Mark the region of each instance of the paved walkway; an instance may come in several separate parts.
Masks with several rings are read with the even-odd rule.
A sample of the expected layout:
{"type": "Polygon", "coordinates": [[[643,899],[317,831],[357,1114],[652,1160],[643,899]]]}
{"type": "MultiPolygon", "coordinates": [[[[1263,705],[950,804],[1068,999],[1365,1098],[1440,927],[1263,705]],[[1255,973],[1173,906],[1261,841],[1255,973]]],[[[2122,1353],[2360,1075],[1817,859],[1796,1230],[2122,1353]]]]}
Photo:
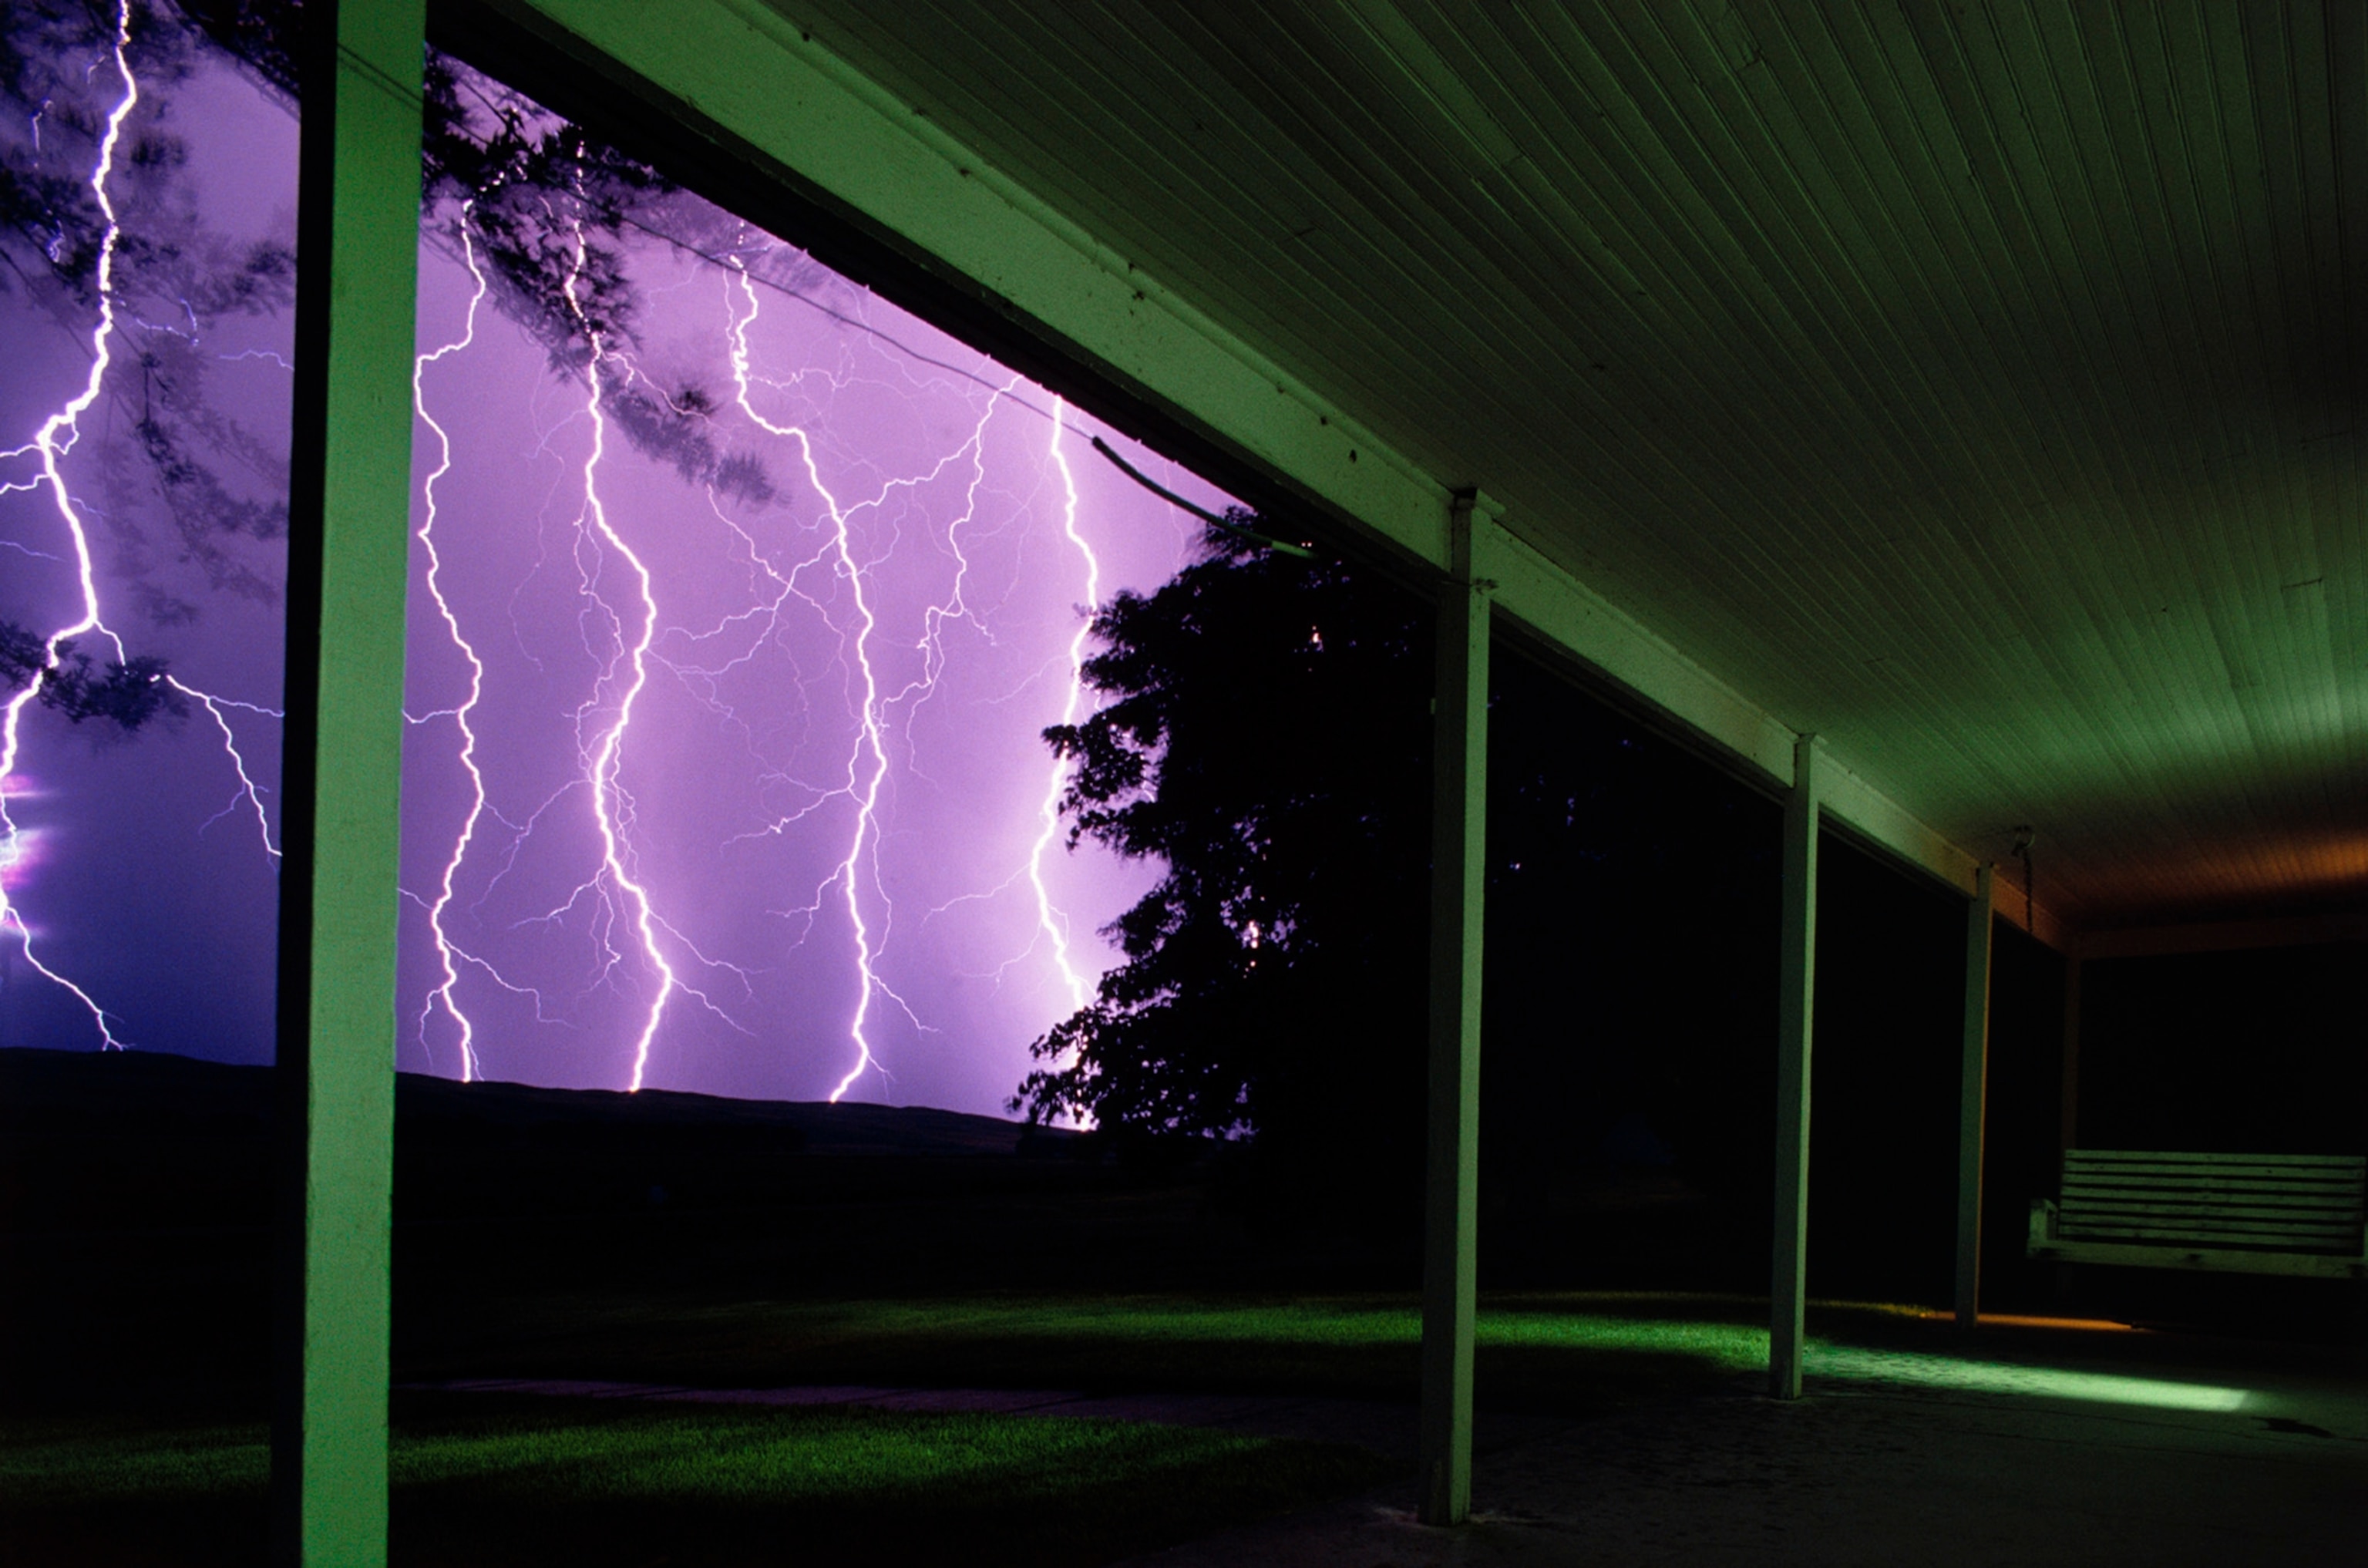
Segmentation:
{"type": "MultiPolygon", "coordinates": [[[[1758,1379],[1737,1379],[1726,1393],[1668,1400],[1585,1421],[1483,1413],[1476,1427],[1474,1523],[1453,1531],[1418,1527],[1406,1510],[1410,1483],[1137,1559],[1133,1568],[1429,1568],[1438,1565],[1626,1568],[1665,1564],[2368,1564],[2368,1382],[2356,1356],[2174,1341],[2085,1356],[2078,1336],[1987,1336],[1959,1356],[1821,1346],[1801,1401],[1783,1404],[1757,1395],[1758,1379]]],[[[1362,1444],[1413,1465],[1417,1415],[1410,1407],[1347,1400],[1224,1395],[1089,1395],[1073,1392],[824,1387],[724,1391],[594,1382],[480,1381],[437,1387],[561,1395],[791,1405],[836,1404],[1152,1421],[1362,1444]]]]}
{"type": "Polygon", "coordinates": [[[2120,1358],[2100,1370],[1984,1359],[1971,1380],[1948,1358],[1850,1353],[1859,1362],[1810,1379],[1804,1400],[1784,1404],[1759,1396],[1755,1378],[1722,1396],[1671,1401],[1554,1431],[1477,1457],[1473,1524],[1452,1531],[1415,1525],[1401,1488],[1224,1534],[1138,1560],[1130,1568],[1429,1568],[1440,1566],[1645,1568],[1648,1565],[2337,1564],[2368,1564],[2368,1382],[2357,1374],[2182,1363],[2148,1377],[2120,1358]]]}

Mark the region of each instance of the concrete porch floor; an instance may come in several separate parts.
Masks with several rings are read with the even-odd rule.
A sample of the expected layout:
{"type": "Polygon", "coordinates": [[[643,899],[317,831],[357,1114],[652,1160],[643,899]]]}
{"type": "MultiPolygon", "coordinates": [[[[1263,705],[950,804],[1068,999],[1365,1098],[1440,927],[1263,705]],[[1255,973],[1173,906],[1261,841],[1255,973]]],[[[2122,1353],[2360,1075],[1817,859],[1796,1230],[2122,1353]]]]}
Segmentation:
{"type": "MultiPolygon", "coordinates": [[[[1448,1531],[1414,1524],[1403,1486],[1139,1558],[1133,1568],[1429,1568],[1433,1565],[2193,1563],[2368,1563],[2368,1373],[2357,1350],[1986,1326],[1958,1355],[1835,1349],[1812,1358],[1805,1398],[1787,1405],[1759,1396],[1754,1380],[1720,1395],[1676,1400],[1554,1428],[1481,1422],[1471,1525],[1448,1531]]],[[[1281,1433],[1300,1426],[1279,1409],[1235,1422],[1281,1433]]],[[[1375,1426],[1367,1441],[1397,1437],[1375,1426]]]]}

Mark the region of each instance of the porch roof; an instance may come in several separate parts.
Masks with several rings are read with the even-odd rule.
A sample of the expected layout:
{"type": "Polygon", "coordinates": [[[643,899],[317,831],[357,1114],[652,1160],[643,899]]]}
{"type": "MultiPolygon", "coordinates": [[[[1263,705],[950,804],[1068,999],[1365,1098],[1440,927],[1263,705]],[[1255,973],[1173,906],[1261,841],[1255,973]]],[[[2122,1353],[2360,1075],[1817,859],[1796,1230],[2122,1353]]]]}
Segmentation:
{"type": "Polygon", "coordinates": [[[1869,838],[1961,887],[2032,825],[2044,932],[2356,909],[2368,880],[2368,540],[2360,409],[2368,367],[2368,11],[2296,2],[2180,7],[1592,3],[1520,7],[1383,0],[1256,6],[833,0],[500,0],[487,7],[734,166],[766,175],[1197,441],[1437,566],[1448,486],[1479,485],[1502,510],[1498,603],[1755,777],[1785,784],[1794,732],[1823,735],[1840,768],[1830,809],[1869,838]]]}

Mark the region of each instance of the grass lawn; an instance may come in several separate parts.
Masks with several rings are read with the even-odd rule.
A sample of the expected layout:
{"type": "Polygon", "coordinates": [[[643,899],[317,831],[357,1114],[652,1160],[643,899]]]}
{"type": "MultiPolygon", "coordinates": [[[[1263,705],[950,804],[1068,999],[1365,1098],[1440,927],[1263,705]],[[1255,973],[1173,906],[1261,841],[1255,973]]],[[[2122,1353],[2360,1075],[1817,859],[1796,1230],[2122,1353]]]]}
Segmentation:
{"type": "MultiPolygon", "coordinates": [[[[1132,1423],[976,1415],[924,1415],[844,1408],[780,1409],[400,1392],[394,1404],[393,1561],[417,1565],[670,1565],[778,1562],[1093,1564],[1380,1483],[1397,1468],[1363,1449],[1132,1423]]],[[[261,1557],[268,1454],[260,1426],[17,1421],[0,1428],[0,1562],[26,1564],[252,1563],[261,1557]]]]}
{"type": "MultiPolygon", "coordinates": [[[[397,1563],[625,1565],[800,1562],[1093,1564],[1405,1478],[1400,1465],[1361,1448],[1078,1418],[562,1399],[400,1389],[394,1402],[393,1548],[397,1563]]],[[[1311,1394],[1412,1401],[1420,1319],[1413,1301],[1395,1295],[1286,1298],[1092,1295],[835,1301],[678,1299],[605,1292],[477,1302],[465,1335],[406,1358],[401,1377],[586,1377],[738,1388],[806,1383],[1311,1394]]],[[[258,1557],[268,1459],[260,1425],[126,1415],[0,1421],[0,1561],[11,1564],[245,1563],[258,1557]]],[[[1480,1324],[1483,1402],[1577,1414],[1727,1381],[1765,1357],[1757,1303],[1712,1299],[1533,1296],[1492,1300],[1480,1324]]]]}
{"type": "MultiPolygon", "coordinates": [[[[393,1552],[397,1564],[689,1565],[776,1562],[1097,1563],[1408,1478],[1402,1463],[1354,1446],[1079,1418],[554,1398],[407,1388],[394,1394],[393,1552]]],[[[1070,1389],[1090,1392],[1235,1392],[1412,1401],[1420,1327],[1416,1304],[1401,1295],[1287,1298],[1095,1295],[806,1301],[556,1293],[481,1303],[469,1334],[444,1346],[445,1365],[415,1350],[402,1377],[571,1377],[726,1388],[812,1384],[1070,1389]]],[[[50,1418],[0,1417],[0,1564],[246,1563],[258,1559],[268,1458],[260,1425],[133,1416],[50,1418]]],[[[1737,1388],[1765,1365],[1764,1303],[1745,1298],[1592,1292],[1493,1296],[1482,1304],[1477,1381],[1481,1404],[1582,1416],[1646,1399],[1737,1388]]],[[[1905,1308],[1823,1302],[1812,1308],[1811,1368],[1824,1376],[2187,1406],[2227,1392],[2093,1371],[2067,1382],[2016,1369],[2010,1343],[1993,1339],[1972,1366],[1949,1326],[1905,1308]]],[[[2083,1335],[2084,1357],[2138,1353],[2144,1335],[2083,1335]]]]}
{"type": "MultiPolygon", "coordinates": [[[[1302,1297],[971,1294],[939,1298],[810,1301],[602,1292],[546,1294],[479,1301],[449,1335],[416,1332],[397,1352],[398,1377],[419,1381],[507,1377],[614,1380],[727,1388],[832,1384],[1299,1394],[1412,1403],[1418,1388],[1419,1307],[1398,1293],[1302,1297]]],[[[1484,1300],[1478,1335],[1477,1393],[1483,1404],[1582,1416],[1645,1397],[1711,1388],[1766,1362],[1765,1305],[1721,1298],[1539,1294],[1484,1300]]]]}

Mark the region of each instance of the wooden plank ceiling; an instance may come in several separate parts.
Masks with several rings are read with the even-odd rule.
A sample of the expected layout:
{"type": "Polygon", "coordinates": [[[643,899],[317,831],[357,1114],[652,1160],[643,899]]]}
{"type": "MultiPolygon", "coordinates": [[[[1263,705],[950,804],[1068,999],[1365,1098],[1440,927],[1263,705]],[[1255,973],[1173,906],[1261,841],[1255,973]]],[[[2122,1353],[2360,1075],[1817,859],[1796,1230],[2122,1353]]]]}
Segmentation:
{"type": "Polygon", "coordinates": [[[1791,726],[1824,733],[1957,843],[2003,858],[2016,824],[2035,825],[2040,898],[2087,927],[2356,907],[2368,892],[2368,522],[2361,421],[2368,332],[2368,6],[2217,0],[2026,5],[1318,0],[1208,7],[1126,0],[770,0],[788,18],[1448,483],[1478,483],[1508,506],[1508,524],[1791,726]]]}

